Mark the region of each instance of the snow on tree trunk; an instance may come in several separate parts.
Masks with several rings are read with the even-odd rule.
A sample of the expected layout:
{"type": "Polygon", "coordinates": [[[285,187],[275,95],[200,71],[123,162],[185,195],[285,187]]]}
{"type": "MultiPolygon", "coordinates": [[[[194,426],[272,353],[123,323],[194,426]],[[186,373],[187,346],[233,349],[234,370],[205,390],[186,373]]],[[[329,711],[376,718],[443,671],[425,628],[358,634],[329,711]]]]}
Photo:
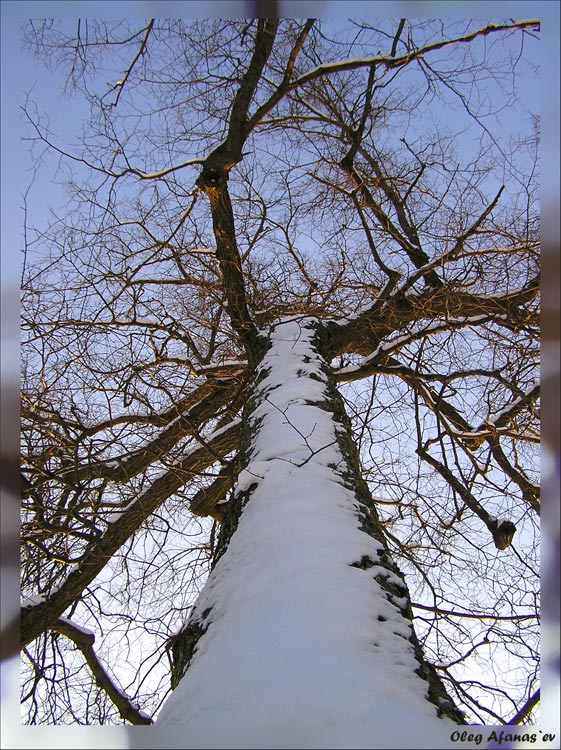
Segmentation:
{"type": "Polygon", "coordinates": [[[448,697],[435,671],[425,663],[411,624],[410,598],[402,575],[392,560],[370,495],[363,479],[344,408],[324,357],[326,330],[315,319],[284,319],[271,329],[269,348],[257,370],[254,390],[247,406],[245,459],[225,521],[214,567],[185,627],[174,644],[174,690],[161,712],[157,724],[184,726],[185,747],[359,747],[420,746],[420,737],[427,747],[447,746],[450,732],[463,718],[448,697]]]}

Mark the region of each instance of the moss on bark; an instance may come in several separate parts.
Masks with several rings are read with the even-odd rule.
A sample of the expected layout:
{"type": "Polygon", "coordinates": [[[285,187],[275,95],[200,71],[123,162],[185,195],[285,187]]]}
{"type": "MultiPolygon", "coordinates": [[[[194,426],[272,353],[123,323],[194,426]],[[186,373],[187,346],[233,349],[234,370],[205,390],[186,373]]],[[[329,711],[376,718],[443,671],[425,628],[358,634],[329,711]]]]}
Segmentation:
{"type": "MultiPolygon", "coordinates": [[[[172,690],[176,687],[188,668],[197,648],[197,644],[208,628],[208,617],[211,611],[207,609],[200,615],[194,610],[184,629],[174,638],[170,649],[172,656],[171,682],[172,690]]],[[[252,493],[252,486],[245,491],[237,494],[231,491],[231,497],[226,506],[221,525],[211,567],[211,571],[225,552],[231,539],[237,528],[242,512],[252,493]]],[[[268,372],[262,369],[256,375],[251,394],[244,406],[240,434],[240,469],[245,468],[249,464],[251,447],[259,426],[256,420],[251,421],[251,416],[259,404],[257,396],[258,384],[267,376],[268,372]]],[[[263,347],[263,353],[269,348],[270,344],[263,347]]]]}
{"type": "MultiPolygon", "coordinates": [[[[427,699],[435,705],[439,717],[446,717],[459,724],[465,723],[465,716],[455,705],[447,693],[443,683],[434,667],[427,662],[412,625],[413,616],[409,591],[402,573],[392,558],[378,513],[368,486],[362,475],[360,457],[352,436],[351,422],[346,412],[343,399],[338,390],[331,370],[326,361],[323,370],[327,380],[327,401],[321,406],[332,413],[334,420],[340,428],[336,431],[338,444],[345,461],[346,468],[341,475],[347,488],[354,493],[357,503],[357,514],[361,529],[380,543],[379,558],[376,563],[365,556],[351,565],[366,570],[376,565],[388,569],[388,575],[376,574],[375,579],[384,591],[390,602],[399,608],[403,616],[411,625],[411,634],[408,640],[412,644],[415,656],[419,666],[415,671],[427,684],[427,699]],[[396,576],[401,582],[395,582],[396,576]]],[[[326,328],[317,324],[315,342],[318,350],[325,358],[329,355],[329,336],[326,328]]]]}

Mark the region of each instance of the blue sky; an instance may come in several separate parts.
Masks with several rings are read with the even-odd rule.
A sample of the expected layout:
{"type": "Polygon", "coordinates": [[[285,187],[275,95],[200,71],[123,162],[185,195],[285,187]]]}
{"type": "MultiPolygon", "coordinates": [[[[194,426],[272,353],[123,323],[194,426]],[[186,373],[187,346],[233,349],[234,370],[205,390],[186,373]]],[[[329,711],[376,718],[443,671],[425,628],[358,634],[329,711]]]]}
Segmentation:
{"type": "MultiPolygon", "coordinates": [[[[164,16],[196,17],[201,4],[194,0],[138,0],[107,2],[0,0],[1,15],[2,93],[1,122],[2,144],[1,177],[2,192],[1,217],[1,260],[3,376],[10,379],[17,377],[17,352],[12,348],[17,334],[17,303],[20,274],[23,216],[23,196],[30,184],[33,168],[27,143],[22,140],[23,118],[20,108],[28,91],[48,109],[55,120],[62,110],[53,99],[57,86],[48,70],[39,67],[21,50],[20,31],[22,20],[31,17],[56,17],[73,18],[79,15],[102,18],[164,16]]],[[[393,3],[386,0],[280,0],[281,14],[287,17],[316,15],[333,18],[366,16],[393,17],[407,16],[426,17],[479,17],[483,19],[510,16],[520,18],[538,17],[543,19],[543,71],[541,85],[544,121],[544,218],[546,235],[555,235],[556,211],[559,199],[559,97],[549,95],[559,90],[559,4],[555,0],[484,2],[480,1],[408,0],[393,3]]],[[[44,170],[35,184],[30,197],[35,222],[40,223],[53,196],[48,170],[44,170]]],[[[252,4],[247,0],[212,0],[204,5],[208,16],[239,16],[248,14],[252,4]]],[[[64,117],[57,122],[59,133],[66,120],[70,127],[79,119],[81,102],[76,101],[71,108],[64,106],[64,117]]]]}
{"type": "MultiPolygon", "coordinates": [[[[1,0],[2,22],[2,285],[14,288],[19,284],[19,249],[21,245],[22,197],[30,183],[32,167],[27,144],[22,141],[23,119],[20,108],[26,92],[32,92],[32,98],[45,102],[44,91],[48,91],[47,101],[56,89],[53,78],[47,70],[37,66],[20,48],[20,25],[25,17],[58,17],[95,16],[107,18],[123,16],[145,16],[155,12],[159,17],[172,15],[195,16],[200,2],[163,0],[155,4],[149,1],[111,2],[34,2],[1,0]]],[[[551,0],[532,2],[473,2],[415,1],[389,2],[385,0],[315,0],[309,1],[281,0],[282,13],[286,16],[299,16],[317,13],[325,17],[349,17],[363,15],[396,16],[401,15],[466,17],[468,4],[470,17],[490,18],[493,12],[503,17],[510,14],[514,17],[540,17],[544,19],[543,29],[547,54],[543,56],[545,91],[560,90],[553,79],[558,74],[559,54],[559,4],[551,0]]],[[[554,136],[559,104],[558,97],[545,96],[544,101],[544,117],[552,126],[547,148],[549,157],[544,166],[555,162],[555,153],[559,154],[559,140],[554,136]]],[[[246,0],[221,1],[205,3],[205,9],[210,8],[208,15],[229,15],[243,15],[251,5],[246,0]]],[[[52,198],[52,191],[42,180],[34,187],[33,206],[35,217],[43,210],[47,195],[52,198]]],[[[64,117],[70,126],[80,118],[80,102],[76,101],[71,109],[65,104],[64,117]]],[[[555,188],[555,173],[550,170],[545,177],[549,192],[555,188]]],[[[50,109],[56,120],[57,107],[56,100],[50,109]]],[[[60,119],[57,124],[59,133],[65,119],[60,119]]]]}
{"type": "MultiPolygon", "coordinates": [[[[27,146],[21,139],[23,121],[20,107],[24,100],[24,92],[33,91],[33,96],[41,101],[43,90],[53,91],[53,80],[49,72],[36,66],[20,48],[20,24],[27,17],[52,17],[101,16],[105,18],[124,16],[145,16],[155,12],[158,17],[176,15],[195,17],[201,3],[177,0],[114,2],[77,2],[73,0],[53,2],[1,0],[2,22],[2,274],[2,285],[14,288],[19,284],[19,251],[21,236],[23,195],[29,185],[32,167],[27,146]]],[[[559,91],[559,4],[553,0],[543,0],[536,2],[455,2],[412,0],[397,2],[382,0],[312,0],[308,1],[281,0],[282,13],[286,16],[319,15],[333,18],[365,15],[394,16],[404,15],[489,18],[493,16],[542,17],[544,42],[542,92],[559,91]]],[[[546,195],[559,192],[558,170],[546,168],[559,162],[559,97],[543,96],[543,104],[545,147],[549,158],[544,159],[546,195]]],[[[246,0],[221,1],[205,3],[209,15],[229,15],[244,15],[250,5],[246,0]]],[[[34,214],[38,212],[48,189],[41,183],[34,190],[34,214]]],[[[78,118],[80,105],[76,101],[73,113],[78,118]]],[[[68,117],[69,109],[66,105],[64,116],[68,117]]],[[[57,110],[55,101],[53,111],[57,110]]]]}

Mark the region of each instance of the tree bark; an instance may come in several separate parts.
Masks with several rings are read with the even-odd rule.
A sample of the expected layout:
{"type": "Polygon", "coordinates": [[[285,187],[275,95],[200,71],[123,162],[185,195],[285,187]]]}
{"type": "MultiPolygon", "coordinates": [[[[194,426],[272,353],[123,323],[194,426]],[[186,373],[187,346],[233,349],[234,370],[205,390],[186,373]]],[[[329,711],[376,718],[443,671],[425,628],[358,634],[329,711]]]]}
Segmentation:
{"type": "MultiPolygon", "coordinates": [[[[350,423],[324,352],[330,347],[326,328],[314,318],[291,318],[274,325],[245,410],[242,431],[242,469],[222,526],[211,573],[188,622],[173,642],[172,693],[157,723],[188,725],[190,737],[212,742],[213,733],[207,728],[198,733],[204,706],[216,706],[216,726],[221,723],[221,705],[234,706],[236,711],[259,714],[263,688],[278,676],[289,704],[276,710],[272,723],[283,719],[312,732],[322,723],[321,712],[327,709],[301,695],[306,666],[301,675],[297,654],[322,673],[321,682],[339,692],[346,675],[339,674],[337,665],[352,657],[354,646],[364,657],[362,668],[372,683],[372,694],[366,696],[370,724],[377,726],[389,721],[378,703],[388,685],[408,684],[402,704],[410,722],[445,719],[460,725],[464,715],[454,706],[435,670],[426,661],[412,625],[411,599],[402,574],[393,560],[372,496],[361,474],[359,456],[351,436],[350,423]],[[216,664],[227,657],[230,671],[239,669],[244,681],[243,699],[232,692],[231,681],[211,682],[216,664]],[[336,606],[331,607],[328,591],[336,587],[336,606]],[[284,649],[289,662],[278,663],[284,649]]],[[[271,725],[258,736],[256,726],[264,726],[261,716],[238,741],[257,742],[275,728],[271,725]]],[[[349,694],[357,690],[349,683],[349,694]]]]}

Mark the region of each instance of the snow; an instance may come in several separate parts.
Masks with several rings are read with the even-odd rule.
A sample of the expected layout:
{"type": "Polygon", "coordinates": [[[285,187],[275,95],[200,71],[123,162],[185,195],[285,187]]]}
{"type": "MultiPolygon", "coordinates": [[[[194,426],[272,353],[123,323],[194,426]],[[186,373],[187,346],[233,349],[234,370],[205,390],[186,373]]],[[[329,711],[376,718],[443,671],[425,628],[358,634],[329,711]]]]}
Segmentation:
{"type": "Polygon", "coordinates": [[[208,370],[212,371],[218,368],[226,367],[231,368],[238,367],[242,369],[247,366],[247,360],[237,359],[225,359],[217,364],[206,365],[197,367],[197,371],[203,373],[208,370]]]}
{"type": "MultiPolygon", "coordinates": [[[[152,475],[150,483],[127,503],[124,505],[116,505],[114,510],[109,508],[103,518],[108,527],[120,519],[124,513],[137,505],[142,504],[142,499],[154,491],[154,485],[157,481],[170,473],[174,467],[167,466],[152,475]]],[[[242,420],[235,418],[222,427],[217,429],[204,438],[204,442],[198,441],[182,454],[181,460],[178,464],[179,470],[183,462],[192,454],[199,450],[202,445],[210,443],[222,434],[233,428],[242,420]]],[[[171,425],[184,415],[180,415],[167,424],[165,429],[162,433],[169,429],[171,425]]],[[[123,461],[120,465],[126,466],[126,461],[123,461]]],[[[108,533],[109,527],[104,533],[108,533]]]]}
{"type": "Polygon", "coordinates": [[[499,411],[490,413],[486,421],[487,424],[493,424],[501,420],[505,414],[507,415],[515,411],[520,404],[532,397],[532,394],[536,391],[535,387],[523,395],[525,397],[519,397],[507,404],[499,411]]]}
{"type": "Polygon", "coordinates": [[[21,607],[24,608],[35,606],[43,603],[46,599],[44,595],[38,594],[30,596],[26,595],[22,595],[21,603],[21,607]]]}
{"type": "Polygon", "coordinates": [[[318,403],[325,399],[325,380],[320,358],[311,345],[310,320],[285,320],[272,330],[272,344],[260,368],[269,374],[258,384],[263,400],[251,417],[257,432],[248,466],[241,473],[235,492],[243,492],[256,483],[230,544],[211,573],[191,616],[207,626],[186,674],[162,708],[156,726],[182,729],[185,748],[301,748],[448,747],[450,734],[457,725],[437,717],[435,706],[425,699],[427,684],[414,673],[418,666],[409,639],[411,625],[400,613],[407,599],[391,599],[373,576],[400,578],[378,564],[380,543],[359,529],[354,494],[343,485],[343,457],[336,440],[339,427],[318,403]],[[367,571],[351,565],[367,555],[375,565],[367,571]]]}
{"type": "Polygon", "coordinates": [[[505,518],[506,519],[499,519],[497,522],[497,529],[501,527],[502,525],[506,523],[510,523],[510,520],[505,518]]]}
{"type": "Polygon", "coordinates": [[[86,635],[95,637],[95,632],[78,624],[73,620],[71,620],[65,617],[61,616],[59,620],[70,625],[76,630],[81,632],[86,635]]]}
{"type": "Polygon", "coordinates": [[[55,586],[51,587],[47,595],[38,594],[29,596],[22,594],[21,605],[22,608],[27,608],[37,606],[42,604],[49,598],[58,592],[66,582],[70,576],[72,574],[79,570],[79,566],[77,562],[66,568],[64,577],[55,586]]]}
{"type": "MultiPolygon", "coordinates": [[[[336,372],[337,375],[345,375],[357,372],[368,366],[369,363],[373,362],[383,354],[392,352],[401,348],[412,341],[414,334],[410,332],[398,335],[384,343],[378,345],[375,350],[358,365],[352,365],[337,369],[336,372]]],[[[439,326],[437,330],[440,331],[443,326],[439,326]]]]}

